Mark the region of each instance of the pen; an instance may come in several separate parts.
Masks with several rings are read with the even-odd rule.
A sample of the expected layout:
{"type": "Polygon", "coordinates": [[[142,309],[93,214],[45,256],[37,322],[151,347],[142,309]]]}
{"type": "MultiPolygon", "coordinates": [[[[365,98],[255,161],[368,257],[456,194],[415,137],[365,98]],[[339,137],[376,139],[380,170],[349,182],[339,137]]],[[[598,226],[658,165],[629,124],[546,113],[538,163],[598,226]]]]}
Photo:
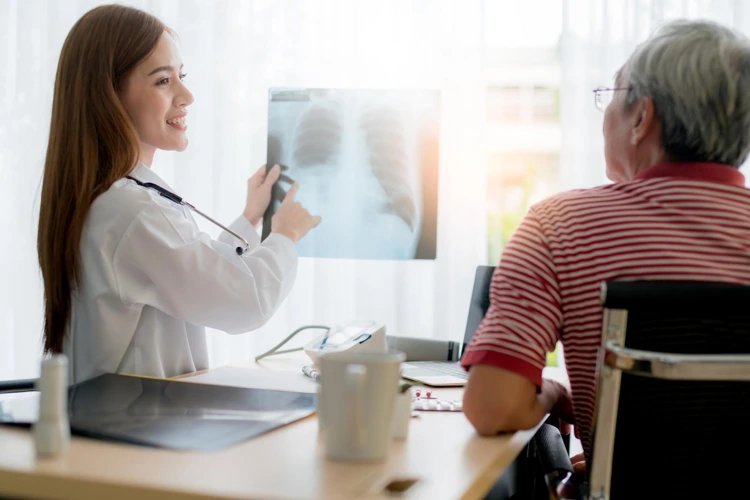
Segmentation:
{"type": "Polygon", "coordinates": [[[312,366],[308,365],[304,365],[302,368],[303,373],[307,376],[319,382],[320,380],[320,376],[319,372],[312,368],[312,366]]]}

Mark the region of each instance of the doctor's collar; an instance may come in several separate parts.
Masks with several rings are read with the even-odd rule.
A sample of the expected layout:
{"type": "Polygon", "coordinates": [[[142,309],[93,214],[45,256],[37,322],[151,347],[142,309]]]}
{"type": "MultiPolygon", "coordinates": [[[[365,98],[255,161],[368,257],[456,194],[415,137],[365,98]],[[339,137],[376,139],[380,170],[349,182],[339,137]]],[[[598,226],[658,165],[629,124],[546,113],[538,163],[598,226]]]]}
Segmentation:
{"type": "Polygon", "coordinates": [[[146,165],[139,161],[133,169],[128,175],[144,183],[154,183],[170,191],[174,191],[172,187],[164,180],[152,169],[146,166],[146,165]]]}

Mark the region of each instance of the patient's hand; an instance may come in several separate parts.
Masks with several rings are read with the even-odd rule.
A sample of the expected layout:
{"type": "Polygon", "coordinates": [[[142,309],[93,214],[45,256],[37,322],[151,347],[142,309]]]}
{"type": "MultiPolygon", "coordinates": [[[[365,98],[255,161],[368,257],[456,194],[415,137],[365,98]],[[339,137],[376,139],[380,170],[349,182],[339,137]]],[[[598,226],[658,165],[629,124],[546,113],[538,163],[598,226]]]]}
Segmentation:
{"type": "Polygon", "coordinates": [[[559,429],[561,434],[565,435],[570,434],[570,426],[575,423],[571,392],[567,386],[558,381],[547,378],[544,378],[542,384],[542,393],[539,397],[540,401],[547,411],[553,416],[559,419],[559,429]]]}
{"type": "Polygon", "coordinates": [[[556,403],[553,407],[551,411],[560,418],[571,425],[575,424],[575,419],[572,401],[572,396],[568,388],[558,382],[554,382],[561,386],[558,398],[556,403]]]}
{"type": "Polygon", "coordinates": [[[582,484],[584,484],[586,477],[586,465],[584,455],[581,453],[570,458],[573,468],[573,474],[557,486],[557,493],[559,498],[564,499],[574,499],[583,498],[582,484]]]}
{"type": "Polygon", "coordinates": [[[585,477],[586,471],[586,466],[585,457],[583,453],[581,453],[571,457],[571,462],[573,466],[573,471],[574,475],[578,476],[579,475],[585,477]]]}

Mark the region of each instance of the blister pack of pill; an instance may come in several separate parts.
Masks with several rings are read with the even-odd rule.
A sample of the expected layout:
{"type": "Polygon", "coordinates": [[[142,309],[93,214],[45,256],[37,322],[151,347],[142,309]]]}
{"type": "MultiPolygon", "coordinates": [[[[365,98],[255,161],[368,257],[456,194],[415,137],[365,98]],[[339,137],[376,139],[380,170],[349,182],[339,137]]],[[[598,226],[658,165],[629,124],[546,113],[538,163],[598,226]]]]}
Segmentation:
{"type": "Polygon", "coordinates": [[[450,400],[444,400],[433,396],[430,390],[425,391],[418,389],[412,392],[412,410],[417,411],[451,411],[458,412],[462,411],[462,401],[450,400]]]}
{"type": "Polygon", "coordinates": [[[454,411],[458,412],[462,411],[462,401],[441,400],[436,398],[427,400],[429,399],[415,399],[412,403],[412,409],[416,411],[454,411]]]}

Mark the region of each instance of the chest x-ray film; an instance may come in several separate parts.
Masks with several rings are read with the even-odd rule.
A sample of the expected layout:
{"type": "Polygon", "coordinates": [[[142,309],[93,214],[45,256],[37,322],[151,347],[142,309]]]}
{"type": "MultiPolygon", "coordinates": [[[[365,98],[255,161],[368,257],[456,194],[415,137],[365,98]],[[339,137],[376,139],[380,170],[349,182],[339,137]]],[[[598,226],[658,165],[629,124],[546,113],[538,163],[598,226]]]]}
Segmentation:
{"type": "Polygon", "coordinates": [[[400,260],[407,259],[435,259],[436,251],[440,94],[438,90],[289,89],[271,88],[269,94],[267,168],[280,164],[282,176],[274,187],[272,199],[264,218],[262,240],[271,232],[271,220],[292,184],[299,183],[296,199],[314,215],[320,215],[323,221],[296,245],[299,255],[305,257],[400,260]]]}

